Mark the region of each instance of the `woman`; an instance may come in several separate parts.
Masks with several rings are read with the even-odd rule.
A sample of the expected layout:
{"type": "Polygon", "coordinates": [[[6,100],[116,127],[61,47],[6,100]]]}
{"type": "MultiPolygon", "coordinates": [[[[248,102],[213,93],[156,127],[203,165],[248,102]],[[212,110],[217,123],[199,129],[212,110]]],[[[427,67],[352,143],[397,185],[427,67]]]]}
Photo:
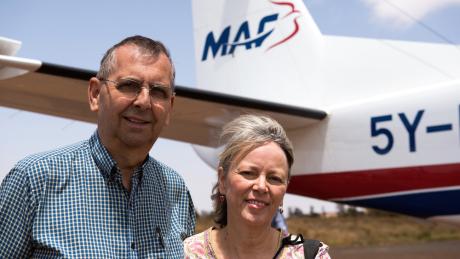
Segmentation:
{"type": "MultiPolygon", "coordinates": [[[[220,227],[214,227],[184,240],[185,258],[275,258],[304,258],[304,251],[302,243],[286,242],[286,240],[294,240],[288,234],[271,227],[271,222],[277,210],[282,210],[283,197],[286,191],[290,176],[290,171],[293,161],[293,155],[292,146],[283,129],[278,123],[269,117],[250,115],[243,115],[225,125],[220,139],[226,143],[224,150],[219,157],[218,180],[212,191],[212,197],[216,216],[215,221],[220,227]]],[[[328,247],[322,244],[315,258],[330,258],[327,252],[328,247]]]]}

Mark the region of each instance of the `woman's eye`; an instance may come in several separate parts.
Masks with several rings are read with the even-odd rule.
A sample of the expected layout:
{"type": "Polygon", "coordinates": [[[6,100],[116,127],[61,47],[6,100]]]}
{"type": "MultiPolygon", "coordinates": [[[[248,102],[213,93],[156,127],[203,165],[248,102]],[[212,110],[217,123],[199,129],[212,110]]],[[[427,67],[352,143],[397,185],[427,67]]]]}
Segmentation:
{"type": "Polygon", "coordinates": [[[256,176],[256,173],[252,171],[240,171],[239,174],[247,178],[252,178],[256,176]]]}
{"type": "Polygon", "coordinates": [[[284,183],[284,181],[281,177],[275,176],[271,176],[268,178],[269,182],[270,182],[274,184],[280,184],[284,183]]]}

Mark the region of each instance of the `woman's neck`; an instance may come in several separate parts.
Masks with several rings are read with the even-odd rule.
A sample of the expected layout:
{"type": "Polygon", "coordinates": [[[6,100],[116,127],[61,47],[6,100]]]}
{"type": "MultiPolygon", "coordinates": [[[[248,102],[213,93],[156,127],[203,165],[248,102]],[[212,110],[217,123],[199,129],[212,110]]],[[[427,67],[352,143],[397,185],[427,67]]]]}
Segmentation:
{"type": "Polygon", "coordinates": [[[216,231],[214,237],[216,254],[219,259],[230,258],[249,258],[253,259],[260,258],[272,258],[278,249],[281,238],[281,232],[278,231],[269,226],[259,227],[250,226],[245,226],[241,224],[235,225],[230,224],[225,227],[216,231]]]}

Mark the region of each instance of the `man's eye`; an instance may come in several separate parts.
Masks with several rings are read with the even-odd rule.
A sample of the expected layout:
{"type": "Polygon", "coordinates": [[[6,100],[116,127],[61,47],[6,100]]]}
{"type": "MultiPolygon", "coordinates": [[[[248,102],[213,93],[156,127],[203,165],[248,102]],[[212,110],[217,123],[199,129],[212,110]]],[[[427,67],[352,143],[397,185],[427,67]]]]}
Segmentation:
{"type": "Polygon", "coordinates": [[[168,93],[165,87],[157,86],[151,86],[149,92],[150,90],[150,95],[155,98],[161,99],[165,99],[168,98],[168,93]]]}
{"type": "Polygon", "coordinates": [[[123,81],[118,84],[117,89],[122,92],[127,92],[131,93],[133,92],[137,93],[140,88],[140,84],[136,82],[132,81],[123,81]]]}

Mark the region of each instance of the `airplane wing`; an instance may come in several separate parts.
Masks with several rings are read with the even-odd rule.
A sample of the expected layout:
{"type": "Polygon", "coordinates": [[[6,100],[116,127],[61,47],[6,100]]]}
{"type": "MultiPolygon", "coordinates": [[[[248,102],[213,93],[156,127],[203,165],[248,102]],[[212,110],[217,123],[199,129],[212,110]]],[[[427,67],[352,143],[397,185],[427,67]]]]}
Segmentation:
{"type": "MultiPolygon", "coordinates": [[[[96,123],[96,114],[90,111],[87,96],[88,80],[97,72],[88,70],[58,65],[30,59],[19,58],[6,55],[0,55],[0,105],[8,107],[89,122],[96,123]]],[[[326,112],[321,110],[304,108],[220,93],[180,86],[176,86],[176,96],[172,122],[170,126],[163,132],[162,137],[207,146],[216,146],[218,134],[221,128],[226,122],[243,113],[263,113],[273,117],[289,130],[307,126],[326,117],[326,112]]]]}

